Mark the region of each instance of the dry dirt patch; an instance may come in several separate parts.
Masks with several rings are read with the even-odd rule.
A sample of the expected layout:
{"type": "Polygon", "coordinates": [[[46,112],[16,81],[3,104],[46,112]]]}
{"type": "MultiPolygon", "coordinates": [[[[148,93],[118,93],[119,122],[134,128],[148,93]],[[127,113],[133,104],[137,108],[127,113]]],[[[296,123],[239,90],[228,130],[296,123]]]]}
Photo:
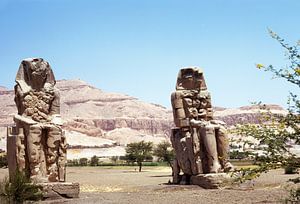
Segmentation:
{"type": "MultiPolygon", "coordinates": [[[[197,203],[218,203],[279,203],[287,196],[287,192],[282,187],[287,180],[299,175],[287,175],[283,174],[283,170],[277,170],[264,174],[253,182],[255,188],[251,190],[244,188],[238,189],[206,190],[196,186],[189,186],[169,185],[165,184],[171,179],[171,169],[167,167],[144,167],[142,172],[138,172],[136,167],[68,167],[67,178],[67,182],[79,182],[81,187],[80,198],[71,200],[59,201],[60,202],[76,204],[91,203],[166,203],[170,204],[197,203]]],[[[0,169],[0,180],[8,173],[7,169],[0,169]]],[[[45,203],[57,203],[57,201],[48,201],[45,203]]]]}

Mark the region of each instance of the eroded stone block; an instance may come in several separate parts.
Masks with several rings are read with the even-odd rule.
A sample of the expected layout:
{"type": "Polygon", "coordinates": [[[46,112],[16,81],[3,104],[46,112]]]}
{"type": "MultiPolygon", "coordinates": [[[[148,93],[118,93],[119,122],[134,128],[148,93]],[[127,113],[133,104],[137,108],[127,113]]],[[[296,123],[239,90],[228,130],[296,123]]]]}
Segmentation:
{"type": "Polygon", "coordinates": [[[230,174],[224,173],[212,173],[210,174],[200,174],[191,176],[191,184],[196,185],[198,185],[206,189],[218,189],[223,188],[230,185],[233,180],[230,174]]]}
{"type": "Polygon", "coordinates": [[[39,186],[40,184],[43,188],[43,196],[45,200],[50,200],[66,198],[78,198],[80,190],[79,183],[72,183],[62,182],[64,183],[58,182],[54,182],[50,183],[38,183],[39,186]]]}

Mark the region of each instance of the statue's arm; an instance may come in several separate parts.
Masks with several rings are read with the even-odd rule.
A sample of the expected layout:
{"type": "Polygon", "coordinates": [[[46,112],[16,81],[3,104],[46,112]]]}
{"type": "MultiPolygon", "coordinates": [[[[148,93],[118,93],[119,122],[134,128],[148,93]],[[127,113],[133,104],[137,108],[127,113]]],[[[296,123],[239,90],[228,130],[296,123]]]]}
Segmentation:
{"type": "Polygon", "coordinates": [[[60,115],[60,96],[59,91],[58,89],[54,89],[54,98],[51,105],[50,110],[50,114],[52,118],[51,121],[52,124],[59,125],[59,126],[63,124],[63,122],[60,115]]]}
{"type": "Polygon", "coordinates": [[[15,96],[19,98],[22,98],[25,94],[22,90],[20,86],[17,84],[17,86],[16,84],[14,88],[15,90],[15,96]]]}
{"type": "Polygon", "coordinates": [[[17,106],[19,116],[20,114],[21,116],[24,110],[22,102],[25,96],[25,94],[22,90],[20,86],[17,83],[17,86],[16,84],[14,88],[15,90],[15,99],[14,99],[17,106]]]}
{"type": "Polygon", "coordinates": [[[54,98],[51,104],[50,109],[50,115],[55,115],[60,114],[60,95],[58,89],[54,89],[54,98]]]}

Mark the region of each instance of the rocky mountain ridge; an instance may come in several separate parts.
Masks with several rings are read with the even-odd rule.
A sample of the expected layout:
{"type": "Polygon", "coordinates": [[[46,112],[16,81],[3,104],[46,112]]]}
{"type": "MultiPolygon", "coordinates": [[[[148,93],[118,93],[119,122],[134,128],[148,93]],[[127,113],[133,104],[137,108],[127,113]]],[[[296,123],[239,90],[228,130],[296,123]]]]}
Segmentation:
{"type": "MultiPolygon", "coordinates": [[[[92,86],[85,82],[80,80],[61,80],[57,82],[57,87],[60,91],[61,101],[61,114],[64,121],[63,129],[66,131],[67,138],[71,147],[90,147],[93,143],[92,147],[110,147],[119,145],[124,147],[127,143],[144,140],[157,143],[163,140],[168,140],[173,123],[172,111],[160,105],[148,103],[141,101],[136,98],[123,94],[105,92],[92,86]]],[[[240,123],[256,123],[259,112],[259,107],[255,106],[246,106],[241,108],[229,109],[218,107],[214,107],[214,114],[216,118],[224,121],[230,126],[240,123]]],[[[4,87],[0,87],[0,137],[5,138],[6,132],[5,127],[13,124],[13,115],[17,112],[14,101],[14,91],[8,89],[4,87]]],[[[279,106],[275,105],[267,105],[273,113],[286,114],[285,110],[279,106]]]]}

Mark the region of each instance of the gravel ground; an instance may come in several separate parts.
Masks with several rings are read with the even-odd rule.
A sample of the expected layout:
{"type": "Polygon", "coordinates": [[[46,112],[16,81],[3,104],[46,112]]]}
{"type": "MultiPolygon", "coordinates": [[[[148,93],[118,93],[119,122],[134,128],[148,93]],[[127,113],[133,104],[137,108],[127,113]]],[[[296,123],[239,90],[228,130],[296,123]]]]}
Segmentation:
{"type": "MultiPolygon", "coordinates": [[[[68,167],[67,178],[68,182],[80,182],[80,198],[68,200],[50,201],[45,201],[41,203],[70,203],[74,204],[97,203],[109,204],[114,203],[119,203],[123,204],[128,203],[166,203],[174,204],[193,203],[202,204],[211,203],[215,204],[234,203],[282,203],[282,200],[288,196],[287,192],[284,188],[287,180],[299,176],[297,175],[287,175],[283,174],[283,170],[275,170],[261,176],[253,182],[229,189],[215,190],[206,190],[196,186],[190,186],[168,185],[168,181],[171,180],[171,172],[170,168],[164,167],[147,167],[143,168],[143,172],[138,173],[134,167],[68,167]]],[[[0,179],[6,176],[8,171],[7,169],[0,169],[0,179]]]]}

